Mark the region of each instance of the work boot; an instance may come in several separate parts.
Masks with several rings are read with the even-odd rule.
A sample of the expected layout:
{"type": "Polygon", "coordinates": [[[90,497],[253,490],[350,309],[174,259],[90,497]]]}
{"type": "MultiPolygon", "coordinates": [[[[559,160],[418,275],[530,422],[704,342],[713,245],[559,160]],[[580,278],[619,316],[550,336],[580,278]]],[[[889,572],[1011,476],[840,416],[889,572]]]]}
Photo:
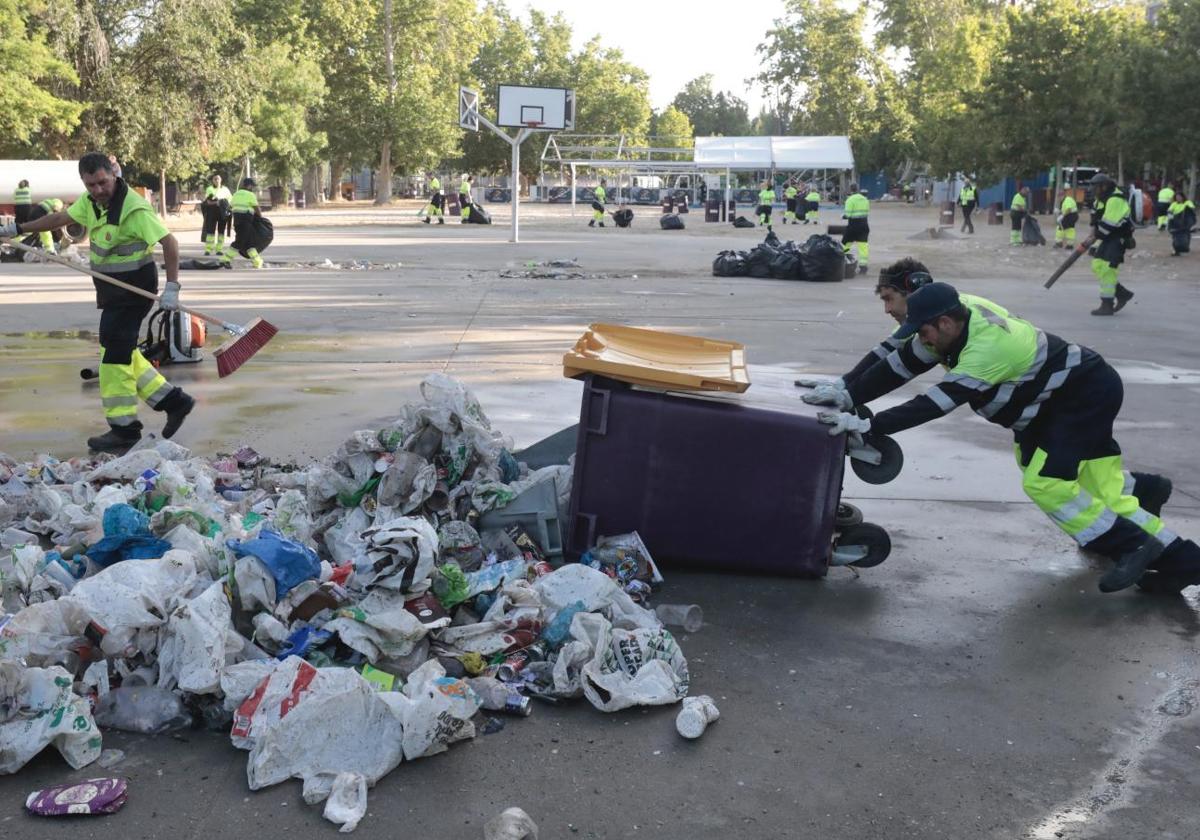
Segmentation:
{"type": "Polygon", "coordinates": [[[1148,570],[1138,581],[1138,588],[1150,594],[1178,595],[1182,589],[1192,585],[1200,584],[1200,548],[1193,541],[1180,538],[1172,541],[1155,564],[1155,568],[1148,570]]]}
{"type": "Polygon", "coordinates": [[[1134,293],[1119,283],[1117,284],[1114,311],[1118,312],[1133,298],[1134,293]]]}
{"type": "Polygon", "coordinates": [[[426,224],[430,224],[431,222],[429,217],[425,216],[422,221],[426,224]]]}
{"type": "Polygon", "coordinates": [[[867,274],[869,269],[867,265],[863,264],[859,264],[858,269],[858,274],[867,274]]]}
{"type": "Polygon", "coordinates": [[[1063,243],[1060,241],[1056,241],[1053,247],[1057,249],[1060,249],[1064,247],[1063,243]]]}
{"type": "Polygon", "coordinates": [[[1138,499],[1139,505],[1142,509],[1156,516],[1160,516],[1162,508],[1169,499],[1173,489],[1172,482],[1168,478],[1159,475],[1140,472],[1131,472],[1134,482],[1132,495],[1138,499]]]}
{"type": "Polygon", "coordinates": [[[595,225],[595,220],[593,219],[594,220],[590,220],[588,224],[589,227],[594,227],[595,225]]]}
{"type": "Polygon", "coordinates": [[[176,387],[159,405],[156,409],[166,413],[167,419],[162,431],[163,438],[169,439],[177,432],[190,412],[194,408],[195,400],[180,388],[176,387]]]}
{"type": "Polygon", "coordinates": [[[605,226],[604,220],[599,222],[599,227],[602,228],[606,227],[605,226]]]}
{"type": "Polygon", "coordinates": [[[1099,308],[1092,310],[1090,314],[1094,316],[1110,316],[1114,315],[1114,303],[1112,298],[1101,298],[1101,304],[1099,308]]]}
{"type": "Polygon", "coordinates": [[[439,224],[440,224],[444,225],[445,223],[444,217],[439,216],[439,224]]]}
{"type": "Polygon", "coordinates": [[[1098,585],[1101,592],[1110,593],[1122,590],[1135,584],[1152,564],[1160,558],[1166,548],[1158,539],[1148,535],[1139,547],[1120,556],[1110,570],[1101,577],[1098,585]]]}
{"type": "Polygon", "coordinates": [[[103,434],[88,438],[87,443],[90,450],[97,452],[109,453],[117,455],[122,455],[141,439],[140,431],[134,430],[124,430],[113,427],[103,434]]]}

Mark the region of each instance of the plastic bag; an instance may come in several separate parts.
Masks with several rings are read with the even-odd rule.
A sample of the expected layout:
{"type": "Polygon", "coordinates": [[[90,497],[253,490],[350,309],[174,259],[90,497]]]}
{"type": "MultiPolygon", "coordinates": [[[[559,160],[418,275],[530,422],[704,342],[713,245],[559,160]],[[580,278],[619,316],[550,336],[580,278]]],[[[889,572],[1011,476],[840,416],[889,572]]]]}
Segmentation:
{"type": "Polygon", "coordinates": [[[87,549],[87,556],[100,567],[107,567],[125,560],[137,560],[158,558],[171,548],[170,543],[150,535],[149,517],[125,503],[111,505],[103,515],[104,538],[87,549]]]}
{"type": "Polygon", "coordinates": [[[583,665],[581,675],[584,695],[598,710],[611,712],[637,705],[661,705],[674,703],[687,696],[689,685],[687,662],[671,633],[663,628],[627,630],[614,628],[604,617],[595,613],[578,613],[572,621],[572,638],[591,647],[592,659],[583,665]]]}
{"type": "Polygon", "coordinates": [[[73,692],[71,675],[63,668],[24,668],[16,662],[0,661],[0,709],[10,710],[13,715],[0,722],[0,774],[16,772],[47,746],[53,745],[72,768],[78,769],[96,760],[101,754],[102,739],[87,702],[73,692]]]}
{"type": "Polygon", "coordinates": [[[800,279],[811,282],[839,282],[844,279],[845,263],[843,247],[831,237],[823,234],[814,234],[799,248],[800,260],[800,279]]]}
{"type": "Polygon", "coordinates": [[[276,599],[281,598],[293,587],[302,581],[317,578],[320,574],[320,562],[315,551],[306,546],[284,537],[274,531],[264,528],[256,539],[246,540],[228,540],[226,544],[238,559],[248,555],[258,559],[268,568],[274,578],[276,599]]]}
{"type": "Polygon", "coordinates": [[[102,727],[143,734],[160,734],[189,727],[191,720],[178,696],[171,691],[157,686],[126,685],[102,695],[96,703],[96,721],[102,727]]]}
{"type": "Polygon", "coordinates": [[[176,687],[191,694],[212,694],[219,692],[221,674],[229,658],[242,649],[244,641],[232,626],[231,609],[222,583],[214,582],[199,596],[177,606],[168,619],[159,650],[159,687],[168,689],[176,687]]]}
{"type": "Polygon", "coordinates": [[[722,250],[712,264],[712,272],[714,276],[743,276],[747,273],[746,258],[746,251],[722,250]]]}
{"type": "Polygon", "coordinates": [[[675,214],[665,214],[660,219],[660,227],[664,230],[681,230],[685,229],[685,223],[679,215],[675,214]]]}
{"type": "Polygon", "coordinates": [[[339,833],[348,833],[353,831],[366,813],[367,801],[367,780],[361,773],[342,772],[335,777],[323,812],[323,818],[339,825],[339,833]]]}
{"type": "Polygon", "coordinates": [[[443,752],[454,742],[475,737],[475,727],[470,718],[478,711],[480,700],[464,681],[446,677],[444,668],[435,660],[430,660],[411,673],[403,692],[389,692],[378,694],[403,721],[403,741],[404,757],[409,761],[443,752]]]}
{"type": "Polygon", "coordinates": [[[404,596],[386,589],[379,589],[371,592],[357,604],[337,610],[334,619],[325,623],[323,629],[338,634],[342,643],[364,655],[372,664],[386,658],[407,656],[430,629],[448,625],[451,620],[447,617],[427,626],[405,608],[404,596]]]}

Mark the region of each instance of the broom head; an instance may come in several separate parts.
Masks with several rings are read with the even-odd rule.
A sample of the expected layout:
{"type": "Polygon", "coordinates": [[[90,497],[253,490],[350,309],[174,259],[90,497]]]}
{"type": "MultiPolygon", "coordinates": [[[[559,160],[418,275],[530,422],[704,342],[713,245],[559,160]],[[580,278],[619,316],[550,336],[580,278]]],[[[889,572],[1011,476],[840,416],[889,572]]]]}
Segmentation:
{"type": "Polygon", "coordinates": [[[277,327],[262,319],[256,317],[247,324],[243,333],[225,344],[214,352],[218,368],[218,376],[224,378],[238,369],[269,342],[278,332],[277,327]]]}

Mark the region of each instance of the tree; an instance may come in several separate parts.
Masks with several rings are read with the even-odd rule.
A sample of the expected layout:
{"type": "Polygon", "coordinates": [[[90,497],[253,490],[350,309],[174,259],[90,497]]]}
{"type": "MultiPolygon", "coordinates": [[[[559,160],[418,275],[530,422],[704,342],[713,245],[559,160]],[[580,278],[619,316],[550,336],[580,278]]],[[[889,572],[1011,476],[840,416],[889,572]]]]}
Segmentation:
{"type": "Polygon", "coordinates": [[[688,82],[673,100],[672,106],[687,116],[694,126],[695,136],[742,136],[752,132],[746,103],[729,93],[724,92],[716,93],[712,90],[712,74],[705,74],[688,82]]]}
{"type": "MultiPolygon", "coordinates": [[[[663,112],[654,116],[653,125],[651,132],[657,145],[671,147],[692,148],[694,144],[694,129],[688,117],[682,112],[673,106],[669,106],[663,112]]],[[[685,153],[671,153],[664,159],[673,160],[683,160],[689,156],[685,153]]]]}
{"type": "Polygon", "coordinates": [[[595,134],[626,134],[633,141],[643,141],[648,133],[651,111],[649,99],[649,78],[645,72],[626,60],[619,49],[604,47],[598,36],[588,41],[572,61],[572,71],[576,93],[576,130],[582,133],[595,134]]]}
{"type": "Polygon", "coordinates": [[[326,92],[325,84],[319,67],[311,58],[295,54],[284,42],[277,42],[257,52],[256,71],[262,87],[251,109],[250,122],[254,132],[258,163],[265,173],[281,185],[286,185],[318,161],[328,142],[324,132],[311,130],[309,123],[310,114],[318,108],[326,92]]]}
{"type": "Polygon", "coordinates": [[[0,32],[4,32],[4,41],[0,48],[0,147],[15,148],[30,143],[44,130],[65,133],[74,128],[83,110],[82,105],[56,95],[49,87],[54,83],[75,84],[78,78],[69,64],[55,56],[42,33],[31,31],[26,15],[21,12],[15,0],[0,0],[0,32]]]}

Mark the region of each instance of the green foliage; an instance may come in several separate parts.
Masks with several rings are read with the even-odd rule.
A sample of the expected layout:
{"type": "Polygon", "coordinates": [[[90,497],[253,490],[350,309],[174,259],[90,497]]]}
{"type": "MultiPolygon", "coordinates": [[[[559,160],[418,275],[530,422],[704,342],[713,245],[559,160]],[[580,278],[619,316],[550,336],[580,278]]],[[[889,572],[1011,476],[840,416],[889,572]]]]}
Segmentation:
{"type": "Polygon", "coordinates": [[[262,87],[250,111],[250,123],[256,139],[257,164],[269,177],[282,184],[289,183],[305,169],[318,162],[328,140],[324,132],[310,130],[309,116],[320,104],[326,92],[324,80],[319,66],[313,59],[293,54],[285,42],[278,42],[257,53],[255,64],[257,77],[262,87]]]}
{"type": "MultiPolygon", "coordinates": [[[[655,115],[653,121],[652,134],[654,138],[654,143],[660,146],[690,148],[694,145],[694,129],[687,115],[673,106],[669,106],[660,114],[655,115]]],[[[667,155],[665,159],[686,159],[686,155],[681,153],[667,155]]]]}
{"type": "Polygon", "coordinates": [[[740,99],[726,92],[714,93],[712,86],[713,78],[711,74],[706,74],[689,81],[673,100],[672,106],[688,117],[694,128],[694,136],[741,136],[752,132],[746,104],[740,99]]]}
{"type": "Polygon", "coordinates": [[[56,96],[50,86],[55,82],[73,83],[79,81],[70,65],[56,56],[47,44],[44,34],[30,30],[26,16],[14,0],[0,0],[0,33],[4,33],[0,45],[0,147],[25,145],[44,129],[61,132],[69,131],[76,125],[83,108],[81,104],[56,96]]]}

